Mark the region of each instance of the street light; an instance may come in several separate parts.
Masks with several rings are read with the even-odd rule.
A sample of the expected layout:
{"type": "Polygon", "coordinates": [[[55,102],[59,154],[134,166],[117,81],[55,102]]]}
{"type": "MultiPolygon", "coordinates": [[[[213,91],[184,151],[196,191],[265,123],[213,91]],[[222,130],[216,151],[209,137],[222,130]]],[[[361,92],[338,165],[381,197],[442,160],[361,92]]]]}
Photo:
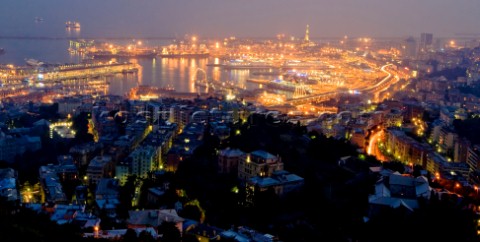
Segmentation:
{"type": "Polygon", "coordinates": [[[98,238],[99,232],[99,226],[95,225],[97,226],[94,226],[94,237],[97,238],[98,238]]]}
{"type": "Polygon", "coordinates": [[[457,181],[454,186],[454,193],[457,193],[457,190],[456,192],[457,188],[460,188],[460,185],[457,181]]]}

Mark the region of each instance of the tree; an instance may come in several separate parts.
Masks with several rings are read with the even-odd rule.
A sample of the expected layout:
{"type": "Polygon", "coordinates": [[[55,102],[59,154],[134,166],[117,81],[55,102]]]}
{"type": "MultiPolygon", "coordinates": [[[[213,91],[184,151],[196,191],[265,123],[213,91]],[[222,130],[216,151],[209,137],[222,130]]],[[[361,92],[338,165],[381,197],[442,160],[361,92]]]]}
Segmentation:
{"type": "Polygon", "coordinates": [[[390,170],[400,172],[398,173],[402,174],[406,171],[405,170],[404,164],[398,161],[389,161],[391,162],[387,162],[383,163],[383,167],[390,170]]]}
{"type": "Polygon", "coordinates": [[[58,103],[54,103],[51,105],[43,105],[39,107],[39,109],[40,117],[47,120],[57,119],[59,118],[58,109],[59,105],[58,103]]]}
{"type": "Polygon", "coordinates": [[[128,228],[126,232],[123,236],[123,238],[122,236],[124,242],[136,242],[137,240],[137,235],[134,229],[130,228],[128,228]]]}
{"type": "Polygon", "coordinates": [[[128,215],[128,210],[132,209],[132,199],[134,196],[135,190],[136,176],[134,175],[130,175],[132,176],[128,176],[127,181],[124,185],[119,188],[119,199],[120,203],[116,210],[118,218],[124,219],[128,218],[129,214],[128,215]]]}
{"type": "Polygon", "coordinates": [[[175,223],[173,222],[163,221],[158,227],[158,232],[161,238],[160,241],[163,242],[177,242],[181,241],[181,233],[179,229],[177,228],[175,223]]]}
{"type": "Polygon", "coordinates": [[[141,231],[138,237],[138,241],[145,242],[154,242],[155,240],[155,239],[151,233],[145,230],[141,231]]]}
{"type": "Polygon", "coordinates": [[[477,134],[480,134],[480,118],[470,118],[464,120],[456,119],[453,121],[453,125],[456,131],[458,132],[459,136],[464,137],[474,144],[476,143],[480,143],[480,136],[477,134]]]}
{"type": "Polygon", "coordinates": [[[74,143],[85,143],[93,141],[93,135],[89,133],[88,132],[88,126],[90,115],[90,113],[86,112],[81,112],[80,114],[76,115],[73,119],[72,128],[76,131],[75,136],[74,143]]]}
{"type": "Polygon", "coordinates": [[[181,213],[179,214],[181,217],[191,219],[196,221],[200,221],[202,217],[202,213],[199,208],[198,206],[192,205],[186,205],[181,211],[181,213]]]}
{"type": "MultiPolygon", "coordinates": [[[[182,242],[197,242],[199,241],[195,235],[194,234],[184,233],[182,237],[182,242]]],[[[231,241],[234,242],[236,241],[231,241]]]]}

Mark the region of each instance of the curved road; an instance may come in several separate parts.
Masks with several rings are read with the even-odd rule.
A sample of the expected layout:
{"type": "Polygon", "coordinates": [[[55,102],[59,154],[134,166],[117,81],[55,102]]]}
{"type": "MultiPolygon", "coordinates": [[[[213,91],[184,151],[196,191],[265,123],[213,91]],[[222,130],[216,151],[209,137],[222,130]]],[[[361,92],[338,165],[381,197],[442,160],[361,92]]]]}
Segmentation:
{"type": "MultiPolygon", "coordinates": [[[[386,90],[389,86],[389,85],[394,83],[399,80],[399,76],[395,76],[395,82],[391,82],[393,74],[387,70],[387,67],[394,65],[392,64],[387,64],[381,67],[381,71],[388,75],[377,83],[372,86],[358,90],[358,91],[363,92],[380,92],[386,90]],[[382,90],[376,90],[380,88],[382,90]]],[[[346,92],[342,91],[333,91],[335,92],[322,93],[320,94],[310,95],[298,98],[287,100],[285,104],[298,105],[313,102],[311,101],[327,100],[337,95],[346,92]]]]}

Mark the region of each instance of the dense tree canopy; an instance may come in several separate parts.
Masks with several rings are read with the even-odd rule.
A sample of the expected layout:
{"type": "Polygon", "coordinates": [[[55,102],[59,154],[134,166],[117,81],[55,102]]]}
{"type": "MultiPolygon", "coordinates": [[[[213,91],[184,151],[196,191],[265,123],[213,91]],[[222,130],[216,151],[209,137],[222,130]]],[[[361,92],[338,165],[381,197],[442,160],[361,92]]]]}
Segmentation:
{"type": "Polygon", "coordinates": [[[480,144],[480,118],[468,118],[470,119],[463,120],[457,119],[453,121],[453,125],[460,136],[463,137],[467,138],[472,144],[480,144]]]}

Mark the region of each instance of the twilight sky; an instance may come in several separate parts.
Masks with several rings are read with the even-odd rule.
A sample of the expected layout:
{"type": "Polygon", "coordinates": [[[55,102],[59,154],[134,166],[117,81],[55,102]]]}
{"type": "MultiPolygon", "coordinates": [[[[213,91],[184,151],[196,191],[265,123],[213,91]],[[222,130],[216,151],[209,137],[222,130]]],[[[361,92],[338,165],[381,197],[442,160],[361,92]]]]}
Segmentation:
{"type": "Polygon", "coordinates": [[[240,37],[273,37],[280,33],[299,37],[304,35],[305,27],[309,23],[312,38],[340,37],[346,35],[354,37],[392,37],[419,36],[421,32],[431,32],[436,37],[455,37],[455,33],[472,33],[480,36],[480,0],[2,0],[0,11],[0,35],[4,36],[24,34],[29,35],[51,35],[56,32],[47,28],[42,32],[34,30],[34,18],[38,16],[44,19],[43,24],[52,28],[57,26],[63,30],[65,20],[76,20],[82,23],[82,35],[89,37],[106,36],[172,37],[193,34],[208,37],[226,37],[234,35],[240,37]]]}

